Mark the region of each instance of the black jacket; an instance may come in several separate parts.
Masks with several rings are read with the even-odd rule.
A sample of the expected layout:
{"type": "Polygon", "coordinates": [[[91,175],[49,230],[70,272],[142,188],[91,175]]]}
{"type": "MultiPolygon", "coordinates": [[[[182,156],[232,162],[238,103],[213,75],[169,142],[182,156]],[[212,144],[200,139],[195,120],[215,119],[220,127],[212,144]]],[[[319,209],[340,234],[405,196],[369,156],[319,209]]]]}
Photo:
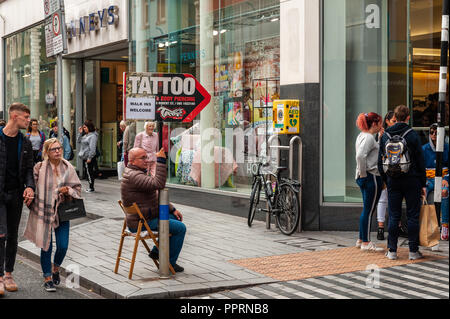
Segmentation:
{"type": "MultiPolygon", "coordinates": [[[[421,183],[422,187],[426,187],[426,174],[425,161],[422,148],[421,141],[419,136],[416,131],[412,131],[406,135],[405,139],[407,144],[407,148],[411,158],[411,165],[409,171],[403,176],[413,176],[419,178],[421,183]]],[[[385,145],[389,138],[388,138],[387,134],[383,134],[383,135],[380,141],[380,147],[378,159],[378,168],[381,175],[384,181],[387,181],[387,175],[384,173],[382,159],[384,155],[385,151],[385,145]]],[[[401,135],[411,128],[408,124],[400,122],[386,129],[386,133],[387,132],[392,136],[397,135],[401,135]]]]}
{"type": "MultiPolygon", "coordinates": [[[[33,158],[32,145],[30,141],[19,131],[19,150],[20,154],[19,165],[19,183],[22,187],[21,191],[29,187],[35,190],[35,185],[33,175],[33,165],[34,167],[33,158]]],[[[4,195],[5,182],[6,172],[6,167],[7,153],[6,148],[5,137],[3,131],[4,127],[0,127],[0,200],[2,200],[4,195]]]]}

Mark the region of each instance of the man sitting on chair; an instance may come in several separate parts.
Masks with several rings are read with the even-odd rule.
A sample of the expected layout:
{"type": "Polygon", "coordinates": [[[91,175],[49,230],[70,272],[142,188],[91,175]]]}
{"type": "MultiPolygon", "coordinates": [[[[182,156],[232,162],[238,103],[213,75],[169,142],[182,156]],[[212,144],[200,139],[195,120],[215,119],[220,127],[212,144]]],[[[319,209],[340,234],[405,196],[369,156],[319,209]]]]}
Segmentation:
{"type": "MultiPolygon", "coordinates": [[[[167,175],[165,150],[163,148],[156,154],[157,158],[156,172],[154,176],[147,174],[148,163],[147,154],[145,150],[141,148],[134,148],[129,151],[128,158],[129,159],[128,166],[124,169],[123,178],[121,182],[121,196],[124,206],[128,207],[135,203],[139,206],[151,230],[158,230],[159,219],[158,190],[164,189],[167,175]]],[[[169,207],[170,216],[169,223],[169,231],[171,235],[169,244],[170,246],[170,263],[176,272],[182,272],[184,268],[176,264],[179,255],[182,248],[186,231],[186,226],[182,223],[183,215],[170,204],[169,207]]],[[[139,219],[138,215],[127,215],[127,226],[131,232],[136,232],[138,227],[139,219]]],[[[159,252],[155,245],[149,255],[153,259],[159,259],[159,252]]]]}

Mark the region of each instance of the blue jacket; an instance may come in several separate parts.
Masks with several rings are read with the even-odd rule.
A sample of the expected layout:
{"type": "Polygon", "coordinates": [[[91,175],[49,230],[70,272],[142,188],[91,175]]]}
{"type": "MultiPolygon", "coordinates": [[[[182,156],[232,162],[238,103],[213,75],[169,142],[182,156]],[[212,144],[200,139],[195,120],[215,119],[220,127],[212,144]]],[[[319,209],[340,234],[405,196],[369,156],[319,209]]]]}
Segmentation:
{"type": "MultiPolygon", "coordinates": [[[[424,157],[421,142],[417,132],[413,131],[406,135],[405,139],[407,144],[407,148],[411,158],[411,165],[409,171],[404,176],[411,176],[419,178],[422,187],[426,187],[426,178],[425,161],[424,157]]],[[[380,149],[378,159],[378,168],[381,175],[384,181],[388,180],[383,168],[382,158],[383,158],[385,151],[385,145],[389,138],[388,138],[387,134],[383,134],[383,135],[380,141],[380,149]]],[[[392,136],[397,135],[401,135],[411,128],[408,124],[400,122],[386,129],[386,131],[392,136]]]]}
{"type": "MultiPolygon", "coordinates": [[[[435,169],[436,167],[436,153],[433,146],[430,144],[431,142],[424,145],[422,146],[425,159],[425,165],[426,169],[435,169]]],[[[443,168],[448,168],[449,166],[449,144],[445,143],[447,144],[444,144],[443,163],[443,168]]],[[[449,177],[448,173],[444,178],[444,179],[448,181],[449,177]]]]}

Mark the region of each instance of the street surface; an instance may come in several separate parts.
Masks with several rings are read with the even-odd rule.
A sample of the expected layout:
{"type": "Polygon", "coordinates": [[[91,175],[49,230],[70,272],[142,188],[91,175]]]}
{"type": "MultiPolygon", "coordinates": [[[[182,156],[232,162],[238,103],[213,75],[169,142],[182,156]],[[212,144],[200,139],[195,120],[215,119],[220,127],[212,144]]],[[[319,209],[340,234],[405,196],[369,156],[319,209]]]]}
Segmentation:
{"type": "Polygon", "coordinates": [[[65,287],[65,278],[61,277],[61,283],[57,288],[57,292],[48,292],[44,290],[42,272],[40,265],[35,263],[18,255],[13,275],[19,288],[18,292],[5,292],[5,296],[0,298],[0,300],[17,299],[48,299],[52,300],[57,299],[100,299],[101,297],[81,287],[78,289],[70,289],[65,287]]]}

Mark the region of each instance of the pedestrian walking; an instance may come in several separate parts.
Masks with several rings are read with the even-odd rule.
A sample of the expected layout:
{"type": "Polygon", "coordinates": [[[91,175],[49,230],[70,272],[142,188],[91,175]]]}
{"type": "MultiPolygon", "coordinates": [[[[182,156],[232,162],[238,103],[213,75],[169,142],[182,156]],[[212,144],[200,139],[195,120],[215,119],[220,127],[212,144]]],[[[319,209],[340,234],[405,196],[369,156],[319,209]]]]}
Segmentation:
{"type": "MultiPolygon", "coordinates": [[[[72,148],[70,144],[70,140],[64,130],[63,137],[63,158],[69,161],[73,159],[73,152],[72,148]]],[[[58,123],[59,122],[55,121],[50,125],[52,129],[50,134],[51,138],[57,138],[58,136],[58,123]]]]}
{"type": "Polygon", "coordinates": [[[421,196],[426,196],[426,185],[425,162],[423,152],[419,135],[409,126],[410,114],[409,108],[401,104],[394,110],[397,123],[386,130],[381,139],[378,160],[378,168],[387,187],[389,211],[389,229],[387,258],[393,260],[397,259],[397,249],[399,233],[399,229],[398,225],[401,218],[403,198],[406,202],[407,212],[407,221],[409,245],[409,260],[415,260],[423,257],[419,250],[419,220],[420,210],[422,203],[421,196]]]}
{"type": "Polygon", "coordinates": [[[127,127],[126,122],[122,120],[119,125],[119,130],[120,128],[119,135],[118,133],[119,140],[117,143],[118,152],[119,156],[118,157],[120,158],[119,161],[124,161],[124,146],[123,148],[124,142],[124,133],[127,127]]]}
{"type": "Polygon", "coordinates": [[[123,142],[124,160],[125,168],[128,164],[128,154],[130,150],[134,147],[134,143],[136,136],[136,123],[135,121],[131,121],[124,131],[123,142]]]}
{"type": "Polygon", "coordinates": [[[363,250],[374,251],[384,250],[376,246],[370,239],[372,217],[377,205],[382,189],[382,181],[378,170],[377,163],[379,148],[379,144],[375,139],[374,135],[382,131],[382,116],[372,112],[370,113],[363,113],[359,115],[356,124],[361,132],[358,136],[355,144],[356,150],[356,181],[362,193],[363,201],[363,209],[359,223],[359,238],[355,245],[363,250]]]}
{"type": "Polygon", "coordinates": [[[97,147],[98,135],[95,129],[93,122],[89,120],[85,120],[83,127],[79,127],[79,132],[77,140],[80,144],[80,150],[78,154],[78,157],[83,160],[83,167],[85,171],[89,185],[89,189],[86,190],[86,192],[90,193],[95,191],[94,185],[95,181],[97,164],[97,147]]]}
{"type": "Polygon", "coordinates": [[[134,144],[134,148],[141,148],[145,150],[147,154],[148,158],[148,168],[147,172],[153,176],[155,175],[156,171],[156,154],[159,150],[159,141],[158,134],[154,131],[156,127],[156,122],[146,122],[144,127],[145,131],[140,133],[136,136],[134,144]]]}
{"type": "Polygon", "coordinates": [[[28,107],[20,103],[13,103],[9,108],[9,120],[5,127],[0,127],[0,244],[0,295],[5,294],[5,289],[10,292],[17,291],[18,288],[12,276],[16,258],[18,242],[18,232],[22,211],[23,204],[30,205],[34,197],[34,193],[35,185],[33,177],[33,156],[31,143],[19,130],[28,128],[30,121],[30,111],[28,107]]]}
{"type": "Polygon", "coordinates": [[[42,151],[43,145],[46,139],[45,134],[41,131],[39,129],[39,124],[37,120],[35,119],[31,119],[26,135],[32,144],[34,165],[42,160],[42,151]]]}
{"type": "Polygon", "coordinates": [[[59,285],[60,281],[59,269],[65,257],[69,244],[69,237],[70,221],[59,222],[57,211],[59,204],[72,198],[81,199],[81,183],[73,166],[68,161],[63,158],[63,147],[58,139],[54,138],[45,141],[43,149],[43,161],[35,165],[34,170],[34,177],[36,188],[36,197],[30,208],[30,212],[25,231],[24,237],[34,243],[37,247],[41,248],[41,253],[40,260],[44,278],[44,289],[49,292],[56,291],[55,285],[59,285]],[[53,266],[51,261],[52,253],[53,231],[54,231],[56,243],[56,249],[54,257],[53,266]]]}
{"type": "MultiPolygon", "coordinates": [[[[426,172],[427,180],[426,184],[427,196],[434,191],[435,187],[436,167],[436,150],[437,134],[438,124],[431,124],[429,131],[429,142],[422,147],[424,152],[426,172]]],[[[449,211],[449,172],[448,168],[449,164],[449,143],[444,143],[443,162],[443,173],[442,190],[441,213],[441,240],[448,240],[449,211]]]]}

